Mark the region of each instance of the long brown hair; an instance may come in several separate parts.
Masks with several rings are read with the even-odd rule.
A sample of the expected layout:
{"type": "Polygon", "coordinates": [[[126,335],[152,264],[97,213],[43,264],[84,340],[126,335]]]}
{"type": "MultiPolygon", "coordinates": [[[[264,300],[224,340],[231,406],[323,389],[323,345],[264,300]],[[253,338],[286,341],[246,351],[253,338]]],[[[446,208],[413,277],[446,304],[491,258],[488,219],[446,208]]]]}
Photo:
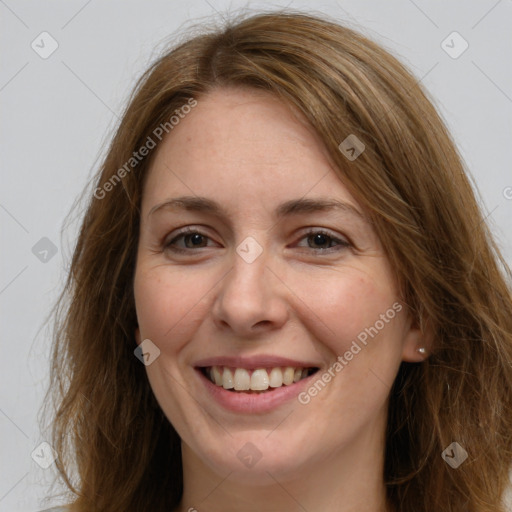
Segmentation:
{"type": "Polygon", "coordinates": [[[133,284],[143,184],[155,151],[131,167],[124,166],[156,129],[192,98],[198,101],[214,87],[248,87],[271,92],[300,112],[322,139],[343,181],[369,214],[400,285],[401,294],[416,322],[433,341],[431,355],[421,364],[402,362],[390,394],[384,476],[390,505],[398,511],[503,512],[502,497],[508,485],[512,454],[512,296],[507,280],[512,275],[489,231],[457,150],[435,108],[413,76],[387,51],[354,31],[321,17],[286,10],[233,19],[220,28],[190,37],[158,58],[139,80],[112,141],[96,181],[96,193],[90,196],[75,248],[65,289],[57,305],[50,390],[56,409],[52,424],[58,471],[71,492],[74,511],[169,511],[178,505],[183,491],[180,439],[155,400],[143,366],[134,355],[136,321],[133,284]],[[454,441],[467,450],[468,458],[455,470],[440,455],[454,441]],[[338,146],[351,134],[366,145],[360,156],[351,162],[338,146]]]}

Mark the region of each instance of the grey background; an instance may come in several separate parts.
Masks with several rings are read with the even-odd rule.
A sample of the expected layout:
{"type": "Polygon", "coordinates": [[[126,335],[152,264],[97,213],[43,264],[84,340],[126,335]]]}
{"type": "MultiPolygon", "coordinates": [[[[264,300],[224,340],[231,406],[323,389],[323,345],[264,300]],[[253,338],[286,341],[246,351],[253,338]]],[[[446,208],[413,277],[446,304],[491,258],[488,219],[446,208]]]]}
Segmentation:
{"type": "MultiPolygon", "coordinates": [[[[399,56],[427,88],[452,133],[478,188],[489,221],[507,260],[512,265],[512,184],[512,75],[511,0],[451,1],[399,0],[287,2],[165,1],[31,1],[0,0],[1,46],[3,50],[0,72],[1,138],[1,168],[0,209],[2,260],[0,275],[0,298],[2,337],[2,367],[0,375],[0,512],[31,512],[50,505],[44,502],[55,466],[43,470],[30,455],[48,437],[38,429],[37,417],[47,382],[50,339],[44,321],[63,282],[77,228],[76,218],[61,237],[62,225],[74,201],[90,184],[134,81],[178,30],[201,18],[206,19],[247,7],[251,10],[287,6],[327,13],[374,39],[399,56]],[[440,45],[455,30],[470,44],[467,50],[455,60],[440,45]],[[39,35],[45,30],[58,42],[57,50],[45,60],[31,48],[31,43],[42,45],[39,35]]],[[[454,37],[447,42],[456,50],[462,48],[454,37]]]]}

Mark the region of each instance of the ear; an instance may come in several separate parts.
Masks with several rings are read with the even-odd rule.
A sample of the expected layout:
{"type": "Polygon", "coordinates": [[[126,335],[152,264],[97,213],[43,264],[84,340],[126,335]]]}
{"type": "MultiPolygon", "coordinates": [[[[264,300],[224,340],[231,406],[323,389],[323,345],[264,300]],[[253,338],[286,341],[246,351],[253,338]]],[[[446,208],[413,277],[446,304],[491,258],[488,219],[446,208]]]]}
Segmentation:
{"type": "Polygon", "coordinates": [[[433,342],[430,331],[424,325],[422,330],[417,322],[413,322],[412,319],[409,319],[404,341],[403,344],[402,360],[408,362],[421,362],[428,358],[431,353],[433,342]]]}

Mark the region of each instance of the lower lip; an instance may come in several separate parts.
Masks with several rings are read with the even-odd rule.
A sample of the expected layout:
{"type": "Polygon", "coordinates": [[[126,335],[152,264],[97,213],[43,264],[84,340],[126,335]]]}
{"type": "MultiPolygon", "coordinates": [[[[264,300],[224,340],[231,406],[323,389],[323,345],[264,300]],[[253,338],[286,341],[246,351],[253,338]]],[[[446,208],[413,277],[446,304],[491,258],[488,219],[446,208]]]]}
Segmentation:
{"type": "Polygon", "coordinates": [[[233,391],[229,391],[211,382],[199,369],[195,368],[195,370],[204,384],[207,390],[218,404],[231,411],[239,413],[263,413],[271,411],[284,403],[297,397],[300,392],[308,385],[311,379],[317,375],[318,371],[311,375],[297,382],[290,385],[284,385],[278,388],[274,388],[270,391],[256,394],[233,391]]]}

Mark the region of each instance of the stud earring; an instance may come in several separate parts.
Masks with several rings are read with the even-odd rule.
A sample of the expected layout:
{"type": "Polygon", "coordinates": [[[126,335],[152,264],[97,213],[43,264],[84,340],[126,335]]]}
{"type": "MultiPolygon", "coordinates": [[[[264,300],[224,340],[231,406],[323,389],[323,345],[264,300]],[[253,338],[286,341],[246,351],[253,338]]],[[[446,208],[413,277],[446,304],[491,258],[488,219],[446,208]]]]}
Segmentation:
{"type": "Polygon", "coordinates": [[[421,355],[425,355],[426,353],[426,348],[422,347],[418,347],[420,348],[417,348],[417,350],[421,355]]]}

